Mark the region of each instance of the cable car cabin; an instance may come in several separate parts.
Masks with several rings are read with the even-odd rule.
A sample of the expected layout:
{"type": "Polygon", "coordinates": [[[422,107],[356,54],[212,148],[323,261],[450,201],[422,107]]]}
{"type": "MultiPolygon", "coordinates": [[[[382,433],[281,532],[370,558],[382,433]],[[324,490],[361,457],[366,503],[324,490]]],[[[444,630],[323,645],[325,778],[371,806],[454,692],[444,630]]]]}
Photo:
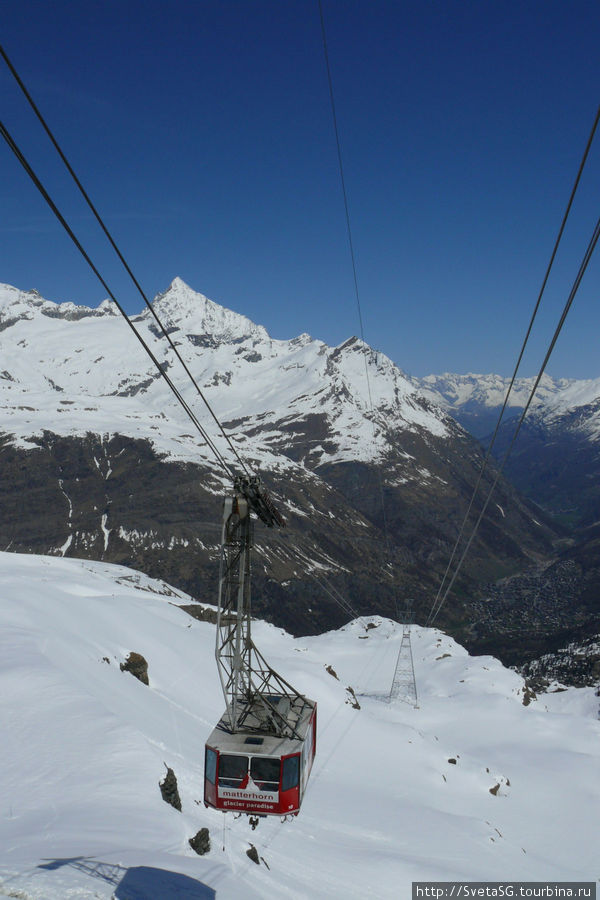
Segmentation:
{"type": "MultiPolygon", "coordinates": [[[[300,808],[316,751],[316,703],[305,699],[302,711],[293,728],[297,736],[279,736],[250,728],[232,733],[229,727],[229,720],[226,712],[209,737],[205,749],[205,776],[204,805],[225,811],[235,811],[258,815],[296,815],[300,808]]],[[[290,703],[285,697],[274,698],[268,700],[281,708],[290,703]]]]}

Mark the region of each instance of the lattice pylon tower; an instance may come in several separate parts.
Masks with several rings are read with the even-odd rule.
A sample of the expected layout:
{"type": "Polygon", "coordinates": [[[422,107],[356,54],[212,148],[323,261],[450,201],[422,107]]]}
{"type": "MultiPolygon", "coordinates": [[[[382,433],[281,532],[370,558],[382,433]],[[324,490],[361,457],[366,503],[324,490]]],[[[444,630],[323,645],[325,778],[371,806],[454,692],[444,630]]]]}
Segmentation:
{"type": "Polygon", "coordinates": [[[388,702],[400,700],[418,708],[417,693],[410,636],[411,602],[407,601],[403,634],[388,702]]]}

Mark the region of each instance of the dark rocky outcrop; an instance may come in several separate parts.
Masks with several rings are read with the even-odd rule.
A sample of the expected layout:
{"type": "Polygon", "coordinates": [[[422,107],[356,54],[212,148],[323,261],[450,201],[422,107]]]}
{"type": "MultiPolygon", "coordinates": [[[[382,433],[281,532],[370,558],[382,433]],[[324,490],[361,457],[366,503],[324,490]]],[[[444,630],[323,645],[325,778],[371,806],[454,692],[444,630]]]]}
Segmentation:
{"type": "Polygon", "coordinates": [[[132,650],[129,654],[125,662],[120,664],[120,670],[128,672],[144,684],[149,686],[148,669],[148,664],[145,658],[140,654],[132,650]]]}
{"type": "Polygon", "coordinates": [[[552,652],[533,659],[518,667],[519,671],[526,679],[526,684],[532,692],[557,691],[561,688],[551,687],[552,681],[582,687],[595,687],[600,696],[600,633],[592,633],[577,641],[572,641],[552,652]]]}
{"type": "Polygon", "coordinates": [[[260,859],[257,850],[255,846],[251,844],[249,849],[246,850],[246,854],[255,864],[260,865],[260,859]]]}
{"type": "Polygon", "coordinates": [[[209,829],[205,827],[197,832],[188,842],[192,849],[199,855],[206,855],[210,850],[211,846],[210,842],[209,829]]]}
{"type": "Polygon", "coordinates": [[[159,783],[160,790],[163,800],[179,811],[183,810],[178,789],[177,779],[172,768],[167,767],[167,772],[163,781],[159,783]]]}
{"type": "Polygon", "coordinates": [[[356,697],[354,689],[350,686],[346,687],[346,691],[348,695],[345,702],[350,705],[357,710],[362,709],[356,697]]]}
{"type": "Polygon", "coordinates": [[[214,607],[205,607],[198,603],[185,605],[178,604],[179,608],[183,610],[195,619],[215,624],[217,621],[217,613],[214,607]]]}

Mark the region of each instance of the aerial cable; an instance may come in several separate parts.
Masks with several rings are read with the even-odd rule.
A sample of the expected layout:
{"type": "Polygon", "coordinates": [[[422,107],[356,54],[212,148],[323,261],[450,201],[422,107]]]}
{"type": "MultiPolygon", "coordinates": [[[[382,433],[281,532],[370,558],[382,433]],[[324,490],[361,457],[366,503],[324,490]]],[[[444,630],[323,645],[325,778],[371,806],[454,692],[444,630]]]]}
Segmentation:
{"type": "MultiPolygon", "coordinates": [[[[341,594],[339,590],[326,579],[324,575],[318,577],[307,567],[306,574],[313,579],[323,592],[329,596],[337,606],[353,619],[360,621],[363,625],[365,624],[362,615],[355,610],[347,599],[341,594]]],[[[300,541],[296,535],[295,542],[290,544],[285,533],[273,533],[270,537],[278,542],[289,551],[290,555],[296,558],[301,565],[306,565],[307,559],[310,564],[309,550],[305,542],[306,553],[303,555],[300,551],[298,545],[300,541]]],[[[268,563],[271,563],[267,552],[260,547],[260,545],[255,545],[256,552],[268,563]]]]}
{"type": "Polygon", "coordinates": [[[332,114],[341,184],[344,204],[348,239],[351,259],[355,292],[361,336],[364,342],[364,333],[356,264],[350,219],[348,199],[347,195],[341,149],[334,94],[323,11],[321,0],[318,0],[324,54],[326,66],[332,114]]]}
{"type": "Polygon", "coordinates": [[[600,118],[600,107],[599,107],[592,127],[569,199],[537,299],[504,400],[492,437],[483,460],[469,504],[461,525],[455,544],[431,610],[430,617],[441,595],[454,560],[484,474],[488,464],[500,427],[532,330],[547,284],[568,219],[600,118]]]}
{"type": "MultiPolygon", "coordinates": [[[[581,160],[577,174],[542,283],[523,343],[517,360],[491,440],[488,447],[466,512],[461,525],[452,553],[431,609],[427,624],[429,623],[437,605],[436,616],[449,591],[444,594],[444,599],[440,604],[440,598],[454,560],[482,479],[490,458],[500,427],[532,330],[562,238],[596,131],[600,118],[600,107],[599,107],[581,160]]],[[[459,568],[466,554],[463,552],[459,568]]],[[[454,583],[458,570],[451,582],[454,583]]],[[[528,406],[533,396],[532,391],[528,406]]],[[[472,537],[468,545],[472,542],[472,537]]]]}
{"type": "Polygon", "coordinates": [[[365,621],[360,613],[359,614],[343,596],[322,574],[320,579],[311,571],[307,569],[307,573],[326,594],[345,612],[350,615],[352,620],[359,621],[366,628],[365,621]]]}
{"type": "MultiPolygon", "coordinates": [[[[322,574],[318,576],[308,568],[307,573],[326,594],[345,612],[353,619],[358,621],[366,628],[363,616],[357,611],[340,591],[322,574]]],[[[302,562],[302,559],[298,555],[298,559],[302,562]]]]}
{"type": "Polygon", "coordinates": [[[55,204],[14,140],[2,122],[0,122],[0,133],[5,139],[8,145],[36,186],[65,230],[127,322],[134,334],[154,363],[160,374],[165,380],[207,444],[213,452],[221,466],[231,475],[231,471],[199,421],[167,374],[165,370],[134,326],[121,305],[107,284],[55,204]]]}
{"type": "MultiPolygon", "coordinates": [[[[321,0],[318,0],[322,40],[327,76],[332,117],[337,153],[338,164],[345,214],[346,226],[353,278],[355,296],[358,315],[361,341],[366,346],[364,330],[353,238],[341,147],[337,118],[335,98],[329,57],[327,37],[322,4],[321,0]]],[[[381,472],[377,468],[377,474],[382,512],[383,528],[388,556],[391,562],[392,557],[381,472]]],[[[374,415],[374,407],[366,352],[364,360],[367,389],[374,437],[376,431],[374,415]]],[[[397,594],[395,591],[394,596],[396,615],[399,621],[399,607],[397,594]]]]}
{"type": "Polygon", "coordinates": [[[509,445],[505,453],[492,485],[488,493],[484,504],[466,545],[460,558],[453,576],[443,596],[437,605],[437,609],[433,609],[427,624],[433,624],[443,605],[454,583],[484,515],[496,485],[504,469],[531,403],[564,324],[600,236],[600,217],[597,222],[560,318],[533,387],[509,445]]]}
{"type": "MultiPolygon", "coordinates": [[[[356,619],[364,623],[361,614],[356,611],[345,597],[341,594],[339,590],[326,579],[324,575],[318,577],[311,571],[307,567],[306,572],[329,597],[347,614],[353,619],[356,619]]],[[[287,539],[289,536],[284,533],[276,533],[272,536],[283,546],[303,565],[310,561],[310,550],[306,542],[304,542],[305,549],[305,553],[301,554],[299,547],[300,541],[297,535],[294,543],[290,544],[287,539]]],[[[257,546],[257,550],[269,563],[270,561],[266,553],[257,546]]]]}
{"type": "Polygon", "coordinates": [[[152,360],[160,374],[165,380],[181,405],[215,456],[220,466],[232,477],[232,472],[220,453],[203,427],[148,345],[132,323],[124,309],[115,296],[70,227],[18,146],[3,123],[0,121],[0,134],[4,139],[46,201],[50,208],[61,224],[112,300],[136,337],[152,360]]]}
{"type": "Polygon", "coordinates": [[[152,305],[118,247],[100,215],[80,181],[30,94],[2,46],[0,44],[0,53],[29,103],[87,204],[131,279],[147,307],[150,311],[162,333],[171,347],[227,443],[244,471],[248,474],[249,468],[239,454],[211,407],[208,401],[168,333],[164,327],[152,305]]]}

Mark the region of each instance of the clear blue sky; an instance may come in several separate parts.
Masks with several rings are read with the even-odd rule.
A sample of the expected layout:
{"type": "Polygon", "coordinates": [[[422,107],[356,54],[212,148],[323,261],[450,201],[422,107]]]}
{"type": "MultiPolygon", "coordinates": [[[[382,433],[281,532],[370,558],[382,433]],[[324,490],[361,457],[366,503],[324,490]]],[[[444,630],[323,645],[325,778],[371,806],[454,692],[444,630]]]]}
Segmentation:
{"type": "MultiPolygon", "coordinates": [[[[1,40],[150,297],[179,275],[195,289],[266,326],[273,337],[289,338],[305,331],[334,345],[359,331],[322,44],[317,0],[79,0],[4,0],[1,40]]],[[[323,0],[354,241],[366,340],[409,372],[511,372],[600,99],[600,4],[581,0],[323,0]]],[[[0,147],[0,281],[38,290],[48,298],[97,305],[105,295],[3,143],[0,147]]],[[[4,64],[0,62],[2,117],[129,311],[142,306],[55,158],[55,154],[4,64]]],[[[521,374],[534,374],[600,212],[600,134],[592,152],[534,346],[521,374]]],[[[600,263],[594,258],[549,368],[553,376],[600,377],[600,263]]]]}

